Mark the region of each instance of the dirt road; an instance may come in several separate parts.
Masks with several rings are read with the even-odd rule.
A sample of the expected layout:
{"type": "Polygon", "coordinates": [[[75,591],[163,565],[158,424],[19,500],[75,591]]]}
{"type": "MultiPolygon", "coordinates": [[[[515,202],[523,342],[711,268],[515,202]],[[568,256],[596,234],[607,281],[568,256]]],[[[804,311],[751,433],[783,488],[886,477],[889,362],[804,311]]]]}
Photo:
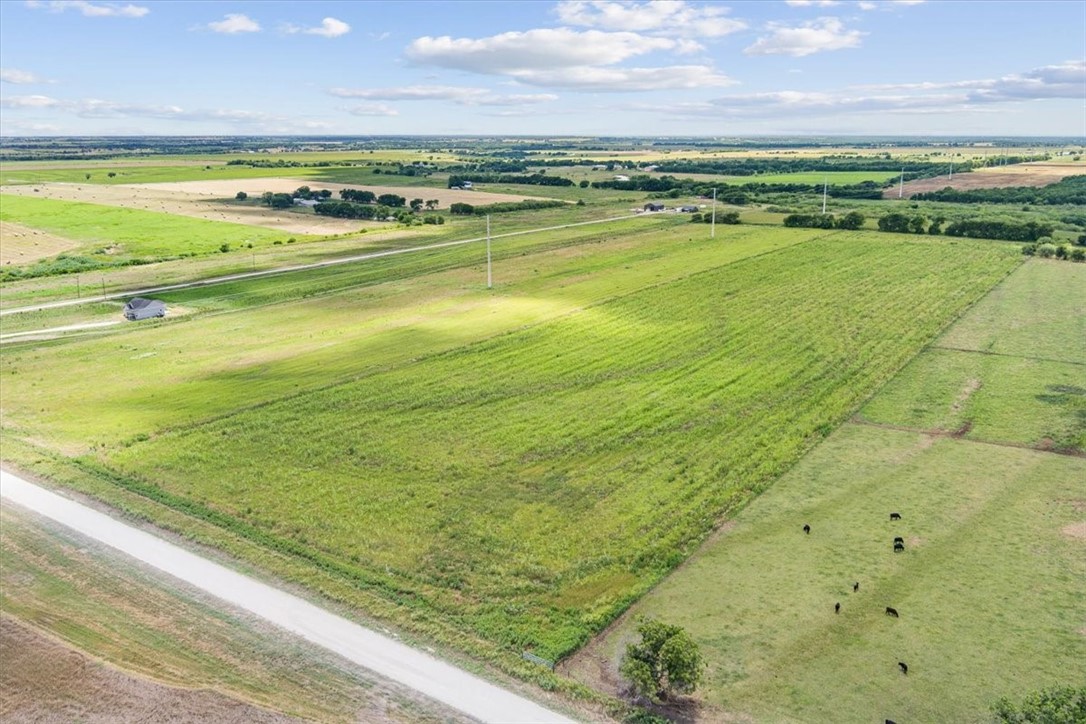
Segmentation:
{"type": "MultiPolygon", "coordinates": [[[[100,296],[50,302],[37,305],[0,310],[0,316],[61,307],[148,295],[241,280],[358,262],[376,258],[431,250],[485,241],[487,237],[477,237],[468,239],[376,252],[301,265],[297,265],[210,278],[191,282],[132,290],[100,296]]],[[[603,223],[633,218],[646,215],[632,214],[623,216],[492,235],[491,240],[496,239],[603,223]]]]}
{"type": "Polygon", "coordinates": [[[200,557],[181,548],[29,482],[5,470],[0,472],[0,498],[34,511],[188,583],[232,605],[237,606],[379,674],[407,686],[421,694],[486,722],[568,722],[572,720],[435,658],[322,609],[309,602],[200,557]]]}

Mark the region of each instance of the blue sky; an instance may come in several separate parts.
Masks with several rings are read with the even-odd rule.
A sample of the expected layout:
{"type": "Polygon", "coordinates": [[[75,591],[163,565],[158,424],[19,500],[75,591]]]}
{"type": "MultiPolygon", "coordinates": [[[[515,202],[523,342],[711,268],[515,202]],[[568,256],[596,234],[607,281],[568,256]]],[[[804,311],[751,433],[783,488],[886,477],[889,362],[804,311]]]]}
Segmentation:
{"type": "Polygon", "coordinates": [[[137,0],[1,0],[0,16],[0,133],[5,135],[400,134],[702,135],[805,134],[1086,135],[1086,2],[990,2],[785,0],[777,2],[626,2],[566,0],[551,2],[152,2],[137,0]]]}

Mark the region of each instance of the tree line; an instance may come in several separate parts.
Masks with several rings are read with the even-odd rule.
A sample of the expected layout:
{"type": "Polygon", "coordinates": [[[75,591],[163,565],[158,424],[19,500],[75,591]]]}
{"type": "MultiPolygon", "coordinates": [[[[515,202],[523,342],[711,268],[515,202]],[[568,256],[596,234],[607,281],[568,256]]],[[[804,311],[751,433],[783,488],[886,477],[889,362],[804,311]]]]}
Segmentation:
{"type": "Polygon", "coordinates": [[[574,182],[570,179],[556,176],[548,176],[540,173],[524,175],[481,173],[468,173],[460,175],[450,175],[448,179],[448,188],[463,186],[464,182],[479,183],[492,183],[518,185],[531,185],[565,187],[573,186],[574,182]]]}

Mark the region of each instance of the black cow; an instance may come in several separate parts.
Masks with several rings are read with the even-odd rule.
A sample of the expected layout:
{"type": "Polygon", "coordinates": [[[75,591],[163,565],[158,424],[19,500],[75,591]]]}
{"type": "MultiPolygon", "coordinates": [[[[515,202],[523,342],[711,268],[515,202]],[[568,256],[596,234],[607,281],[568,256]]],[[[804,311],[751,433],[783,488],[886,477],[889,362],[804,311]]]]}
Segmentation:
{"type": "Polygon", "coordinates": [[[907,675],[908,671],[908,667],[906,663],[902,662],[898,662],[898,665],[901,671],[904,675],[907,675]]]}
{"type": "Polygon", "coordinates": [[[885,611],[886,615],[892,616],[898,619],[899,615],[896,609],[892,607],[886,607],[885,611]]]}
{"type": "Polygon", "coordinates": [[[803,526],[803,532],[804,530],[805,534],[809,534],[811,529],[811,528],[808,523],[803,526]]]}
{"type": "Polygon", "coordinates": [[[859,582],[855,582],[853,586],[853,592],[858,592],[858,590],[860,586],[859,582]]]}
{"type": "Polygon", "coordinates": [[[895,724],[897,723],[892,720],[886,719],[884,720],[884,724],[895,724]]]}
{"type": "Polygon", "coordinates": [[[905,547],[903,542],[895,542],[894,545],[894,551],[897,552],[904,551],[905,547]]]}
{"type": "Polygon", "coordinates": [[[891,512],[890,515],[890,520],[892,521],[897,520],[901,520],[901,516],[900,513],[895,512],[891,512]]]}
{"type": "Polygon", "coordinates": [[[835,605],[835,613],[839,613],[841,606],[840,602],[837,602],[835,605]]]}
{"type": "Polygon", "coordinates": [[[903,537],[895,537],[894,539],[894,543],[899,543],[904,544],[904,540],[903,537]]]}

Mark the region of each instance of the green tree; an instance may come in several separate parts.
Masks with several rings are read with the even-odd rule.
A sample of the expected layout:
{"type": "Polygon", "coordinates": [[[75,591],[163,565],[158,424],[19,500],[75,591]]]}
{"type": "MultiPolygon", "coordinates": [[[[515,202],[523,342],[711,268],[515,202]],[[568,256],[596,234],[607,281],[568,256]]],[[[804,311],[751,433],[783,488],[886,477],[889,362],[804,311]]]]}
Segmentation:
{"type": "Polygon", "coordinates": [[[453,203],[450,207],[450,212],[455,215],[470,215],[474,213],[474,208],[472,205],[465,203],[453,203]]]}
{"type": "Polygon", "coordinates": [[[416,198],[411,200],[409,204],[412,211],[416,213],[421,211],[425,201],[421,198],[416,198]]]}
{"type": "Polygon", "coordinates": [[[692,693],[700,682],[704,672],[705,665],[697,645],[685,630],[678,626],[669,625],[653,619],[643,618],[639,623],[637,629],[642,641],[628,646],[620,666],[620,672],[638,694],[655,701],[663,701],[677,693],[685,694],[692,693]]]}
{"type": "Polygon", "coordinates": [[[1028,695],[1019,707],[1006,698],[999,699],[993,707],[995,721],[1001,724],[1079,724],[1086,721],[1086,687],[1076,687],[1065,686],[1042,690],[1028,695]]]}
{"type": "Polygon", "coordinates": [[[1057,248],[1054,244],[1048,243],[1039,243],[1036,248],[1037,256],[1044,258],[1051,258],[1056,254],[1057,248]]]}
{"type": "Polygon", "coordinates": [[[904,214],[898,213],[891,213],[879,219],[878,224],[879,231],[899,233],[909,233],[909,217],[904,214]]]}
{"type": "Polygon", "coordinates": [[[916,215],[908,219],[908,231],[915,234],[924,234],[926,221],[925,217],[921,215],[916,215]]]}
{"type": "Polygon", "coordinates": [[[856,230],[861,229],[865,222],[865,218],[863,214],[857,211],[851,211],[846,214],[837,221],[837,227],[841,229],[856,230]]]}
{"type": "Polygon", "coordinates": [[[406,198],[395,194],[383,194],[377,197],[377,204],[393,207],[403,207],[406,203],[406,198]]]}
{"type": "Polygon", "coordinates": [[[243,201],[247,199],[248,198],[248,194],[247,193],[243,191],[239,191],[235,196],[236,200],[243,201]]]}
{"type": "Polygon", "coordinates": [[[438,207],[439,203],[439,199],[430,199],[425,202],[425,206],[427,210],[434,210],[438,207]]]}

